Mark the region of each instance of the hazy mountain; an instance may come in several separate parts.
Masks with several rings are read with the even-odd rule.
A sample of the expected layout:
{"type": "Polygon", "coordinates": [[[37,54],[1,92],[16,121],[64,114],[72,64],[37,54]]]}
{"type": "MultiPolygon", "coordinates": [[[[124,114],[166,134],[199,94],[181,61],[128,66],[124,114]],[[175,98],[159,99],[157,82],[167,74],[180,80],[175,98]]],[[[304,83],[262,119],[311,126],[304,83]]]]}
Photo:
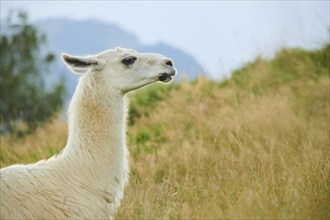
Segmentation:
{"type": "Polygon", "coordinates": [[[65,52],[73,54],[94,54],[106,49],[120,46],[133,47],[138,47],[140,45],[136,37],[132,34],[115,25],[92,20],[80,21],[76,21],[63,18],[53,19],[43,20],[37,23],[37,26],[41,28],[47,35],[50,48],[56,52],[65,52]]]}
{"type": "MultiPolygon", "coordinates": [[[[78,21],[65,18],[54,18],[50,19],[42,20],[34,24],[47,36],[48,45],[47,49],[56,54],[56,62],[51,66],[49,74],[45,75],[46,85],[50,87],[64,76],[68,92],[68,98],[72,96],[79,76],[74,74],[69,74],[69,70],[65,67],[60,58],[62,52],[74,55],[83,55],[94,54],[110,48],[123,47],[132,48],[140,52],[154,52],[161,53],[168,57],[172,58],[178,71],[178,74],[175,80],[178,81],[182,79],[183,75],[187,76],[190,79],[195,79],[198,74],[202,74],[204,71],[200,64],[190,55],[178,48],[173,47],[164,43],[160,43],[153,45],[146,45],[141,43],[135,35],[124,29],[116,25],[93,20],[78,21]]],[[[10,31],[5,23],[1,22],[1,34],[10,34],[10,31]]]]}
{"type": "Polygon", "coordinates": [[[189,79],[195,79],[197,75],[203,73],[203,69],[192,56],[177,48],[172,47],[164,43],[160,43],[155,45],[145,45],[141,43],[135,35],[123,29],[116,25],[93,20],[77,21],[64,18],[58,18],[39,21],[35,24],[47,35],[49,49],[55,53],[57,58],[57,62],[52,68],[50,76],[47,81],[52,82],[60,77],[58,75],[63,75],[66,79],[69,95],[70,96],[74,90],[76,83],[77,76],[71,74],[62,74],[68,72],[65,66],[61,63],[60,56],[62,52],[68,53],[74,55],[84,55],[97,53],[107,49],[118,47],[126,47],[135,49],[141,52],[156,52],[161,53],[173,59],[178,72],[178,76],[176,80],[181,80],[183,73],[188,76],[189,79]]]}

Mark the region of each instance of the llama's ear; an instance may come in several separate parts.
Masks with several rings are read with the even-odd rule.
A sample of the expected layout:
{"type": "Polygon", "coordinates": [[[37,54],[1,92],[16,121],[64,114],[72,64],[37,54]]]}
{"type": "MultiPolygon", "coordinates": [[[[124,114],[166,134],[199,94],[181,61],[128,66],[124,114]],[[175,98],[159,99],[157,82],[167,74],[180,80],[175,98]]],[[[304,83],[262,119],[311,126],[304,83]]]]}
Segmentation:
{"type": "Polygon", "coordinates": [[[73,56],[63,53],[62,55],[62,59],[63,61],[69,68],[72,72],[80,74],[83,73],[87,72],[90,68],[94,68],[98,66],[99,64],[98,60],[92,57],[81,57],[73,56]]]}

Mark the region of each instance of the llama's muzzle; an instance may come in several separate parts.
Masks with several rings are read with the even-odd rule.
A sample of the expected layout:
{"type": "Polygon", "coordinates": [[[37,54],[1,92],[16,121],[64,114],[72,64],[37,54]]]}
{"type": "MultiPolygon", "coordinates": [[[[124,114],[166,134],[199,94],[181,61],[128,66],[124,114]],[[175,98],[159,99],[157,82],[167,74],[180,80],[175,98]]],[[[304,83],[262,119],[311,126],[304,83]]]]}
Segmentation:
{"type": "Polygon", "coordinates": [[[166,83],[172,80],[173,77],[176,73],[175,69],[173,67],[172,71],[171,71],[168,73],[164,72],[166,73],[162,73],[158,76],[158,80],[163,82],[166,83]]]}

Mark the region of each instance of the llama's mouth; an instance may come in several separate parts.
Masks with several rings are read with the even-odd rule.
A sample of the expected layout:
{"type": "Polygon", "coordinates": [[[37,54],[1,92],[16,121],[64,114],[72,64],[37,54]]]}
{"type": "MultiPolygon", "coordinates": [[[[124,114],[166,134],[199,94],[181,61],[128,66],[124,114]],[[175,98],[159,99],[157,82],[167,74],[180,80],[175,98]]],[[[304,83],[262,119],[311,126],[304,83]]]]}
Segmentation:
{"type": "Polygon", "coordinates": [[[172,77],[168,74],[166,73],[162,73],[159,77],[158,75],[158,80],[166,83],[167,82],[171,81],[172,77]]]}
{"type": "Polygon", "coordinates": [[[158,80],[165,83],[170,82],[175,74],[175,72],[173,73],[162,73],[158,76],[158,80]]]}

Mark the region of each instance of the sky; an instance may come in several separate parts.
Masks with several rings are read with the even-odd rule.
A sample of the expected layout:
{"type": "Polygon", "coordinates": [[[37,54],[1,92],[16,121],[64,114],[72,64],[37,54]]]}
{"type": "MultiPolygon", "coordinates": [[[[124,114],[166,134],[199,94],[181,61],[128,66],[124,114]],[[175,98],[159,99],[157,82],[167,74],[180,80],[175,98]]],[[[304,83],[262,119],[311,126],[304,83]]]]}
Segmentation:
{"type": "Polygon", "coordinates": [[[282,47],[298,47],[308,49],[316,49],[321,47],[330,40],[330,20],[329,16],[330,6],[330,0],[320,1],[315,0],[305,1],[285,1],[281,0],[273,1],[161,1],[67,1],[60,0],[54,1],[29,1],[1,0],[1,21],[5,18],[11,9],[23,9],[28,12],[30,21],[34,22],[42,19],[58,17],[66,17],[78,20],[94,19],[118,25],[127,31],[136,35],[143,44],[154,44],[163,42],[191,54],[204,68],[206,72],[216,79],[220,79],[230,76],[231,71],[238,68],[248,62],[253,61],[258,55],[269,59],[282,47]]]}

